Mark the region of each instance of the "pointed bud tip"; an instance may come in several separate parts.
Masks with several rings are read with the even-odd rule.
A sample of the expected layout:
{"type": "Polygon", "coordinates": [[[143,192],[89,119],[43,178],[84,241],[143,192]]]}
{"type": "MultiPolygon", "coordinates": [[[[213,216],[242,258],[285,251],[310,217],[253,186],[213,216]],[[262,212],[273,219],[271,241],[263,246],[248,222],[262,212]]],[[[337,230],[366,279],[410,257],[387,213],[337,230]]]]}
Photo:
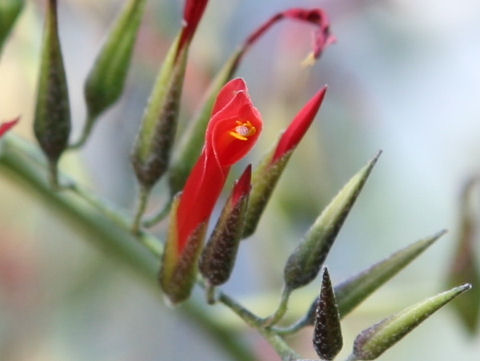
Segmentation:
{"type": "Polygon", "coordinates": [[[252,168],[251,164],[249,164],[244,171],[238,180],[236,181],[232,194],[233,205],[237,204],[239,200],[249,193],[251,189],[251,180],[252,168]]]}

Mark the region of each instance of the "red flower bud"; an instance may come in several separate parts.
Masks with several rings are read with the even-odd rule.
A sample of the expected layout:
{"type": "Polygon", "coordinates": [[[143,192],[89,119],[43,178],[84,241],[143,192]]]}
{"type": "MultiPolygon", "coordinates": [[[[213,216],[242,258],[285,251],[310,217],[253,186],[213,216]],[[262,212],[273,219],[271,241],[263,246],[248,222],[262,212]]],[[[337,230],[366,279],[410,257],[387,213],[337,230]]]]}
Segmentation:
{"type": "Polygon", "coordinates": [[[326,92],[326,86],[311,98],[307,103],[300,111],[280,138],[275,149],[266,156],[254,173],[252,181],[252,190],[248,207],[243,237],[249,237],[255,230],[260,218],[281,175],[294,149],[299,143],[313,121],[321,105],[326,92]]]}
{"type": "Polygon", "coordinates": [[[184,11],[184,19],[183,17],[184,25],[181,35],[179,43],[177,55],[180,52],[184,45],[190,42],[193,37],[197,27],[200,21],[206,7],[208,0],[186,0],[184,11]]]}
{"type": "Polygon", "coordinates": [[[0,124],[0,138],[8,131],[19,122],[19,117],[16,118],[10,121],[4,122],[0,124]]]}
{"type": "Polygon", "coordinates": [[[282,135],[278,143],[271,161],[273,163],[291,150],[296,147],[306,132],[313,121],[323,101],[327,88],[326,86],[315,94],[299,112],[282,135]]]}

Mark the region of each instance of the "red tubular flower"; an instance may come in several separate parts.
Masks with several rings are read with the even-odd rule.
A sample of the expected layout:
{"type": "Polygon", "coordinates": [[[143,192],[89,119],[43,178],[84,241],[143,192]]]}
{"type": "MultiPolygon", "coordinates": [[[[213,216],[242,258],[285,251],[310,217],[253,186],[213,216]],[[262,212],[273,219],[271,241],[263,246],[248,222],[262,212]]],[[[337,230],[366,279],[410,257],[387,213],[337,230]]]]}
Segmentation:
{"type": "Polygon", "coordinates": [[[260,113],[253,105],[248,94],[247,86],[242,79],[233,79],[224,86],[218,95],[205,136],[205,145],[199,158],[185,184],[177,210],[178,250],[181,253],[193,231],[201,224],[207,222],[223,187],[231,166],[245,156],[255,143],[262,129],[262,121],[260,113]]]}
{"type": "MultiPolygon", "coordinates": [[[[262,121],[259,113],[250,100],[245,82],[241,79],[234,79],[226,84],[221,90],[218,96],[206,131],[204,147],[201,154],[187,180],[182,193],[174,202],[171,213],[169,230],[159,276],[160,285],[171,303],[178,303],[188,298],[194,283],[197,262],[202,248],[206,227],[212,211],[223,187],[231,166],[245,156],[255,143],[262,129],[262,121]]],[[[244,189],[242,181],[240,188],[244,189]]]]}
{"type": "Polygon", "coordinates": [[[247,49],[250,46],[255,42],[273,25],[279,21],[286,18],[297,20],[310,23],[316,25],[318,28],[314,34],[313,57],[316,60],[320,55],[325,47],[335,42],[336,38],[330,33],[330,24],[326,13],[321,9],[317,8],[313,9],[295,8],[291,8],[273,15],[270,19],[261,26],[250,35],[245,42],[243,48],[247,49]]]}
{"type": "Polygon", "coordinates": [[[300,141],[312,123],[322,103],[328,87],[325,86],[312,97],[296,116],[282,135],[278,143],[271,161],[272,164],[295,147],[300,141]]]}
{"type": "Polygon", "coordinates": [[[184,25],[179,42],[178,54],[184,45],[190,42],[193,37],[197,27],[200,21],[206,7],[208,0],[186,0],[184,11],[184,25]]]}
{"type": "Polygon", "coordinates": [[[4,122],[0,124],[0,137],[1,137],[14,126],[18,123],[19,119],[19,117],[16,118],[10,121],[4,122]]]}

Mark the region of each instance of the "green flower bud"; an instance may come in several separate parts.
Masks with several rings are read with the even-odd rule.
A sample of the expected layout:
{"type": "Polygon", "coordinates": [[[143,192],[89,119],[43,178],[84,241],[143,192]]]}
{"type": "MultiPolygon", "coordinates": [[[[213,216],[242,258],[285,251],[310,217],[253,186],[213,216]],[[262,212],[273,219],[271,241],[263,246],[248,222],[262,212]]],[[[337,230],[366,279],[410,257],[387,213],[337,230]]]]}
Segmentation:
{"type": "Polygon", "coordinates": [[[87,77],[85,85],[84,92],[87,108],[87,119],[82,137],[75,146],[80,146],[85,142],[98,116],[117,101],[123,92],[125,82],[130,65],[134,46],[137,36],[138,31],[144,11],[146,0],[130,0],[125,6],[119,16],[116,20],[87,77]]]}
{"type": "Polygon", "coordinates": [[[0,3],[0,53],[4,43],[7,38],[24,6],[24,0],[2,0],[0,3]]]}
{"type": "Polygon", "coordinates": [[[245,226],[242,238],[246,238],[254,233],[263,212],[287,163],[293,151],[288,152],[275,162],[271,162],[273,156],[274,150],[265,156],[253,174],[252,181],[252,190],[250,196],[249,204],[246,217],[245,226]]]}
{"type": "Polygon", "coordinates": [[[316,277],[336,237],[376,162],[380,154],[379,154],[357,173],[342,189],[322,212],[300,243],[288,259],[284,271],[284,278],[286,287],[292,290],[298,288],[307,284],[316,277]]]}
{"type": "Polygon", "coordinates": [[[167,169],[177,126],[179,103],[185,74],[188,46],[183,47],[177,55],[178,41],[178,36],[170,49],[156,81],[137,136],[132,155],[132,162],[139,183],[145,188],[149,189],[157,182],[167,169]]]}
{"type": "Polygon", "coordinates": [[[51,165],[53,180],[55,184],[56,181],[56,165],[61,154],[67,146],[70,132],[70,109],[67,83],[58,33],[57,12],[57,0],[49,0],[47,10],[42,48],[42,56],[34,121],[34,133],[43,151],[46,155],[51,165]]]}
{"type": "Polygon", "coordinates": [[[339,315],[334,293],[328,271],[325,267],[323,275],[323,279],[318,303],[316,308],[314,326],[313,345],[318,356],[325,360],[333,360],[342,348],[343,342],[339,315]]]}
{"type": "Polygon", "coordinates": [[[414,260],[418,256],[422,253],[439,238],[447,232],[442,231],[434,235],[418,241],[400,250],[356,275],[335,286],[335,292],[341,317],[343,318],[376,290],[414,260]]]}
{"type": "Polygon", "coordinates": [[[189,298],[196,279],[197,265],[198,259],[202,248],[206,230],[206,223],[200,224],[190,237],[184,249],[180,252],[178,248],[176,216],[179,200],[178,196],[174,201],[172,205],[168,235],[163,256],[159,274],[159,280],[161,287],[170,303],[175,304],[179,303],[189,298]]]}
{"type": "Polygon", "coordinates": [[[206,279],[210,286],[216,286],[225,283],[229,278],[233,269],[243,229],[245,216],[250,188],[251,167],[249,165],[236,184],[231,195],[227,201],[223,209],[220,217],[200,259],[199,268],[202,275],[206,279]]]}
{"type": "Polygon", "coordinates": [[[427,299],[405,309],[399,313],[391,316],[363,331],[358,335],[354,343],[353,355],[355,360],[373,360],[378,357],[436,311],[459,295],[472,288],[470,284],[465,284],[427,299]]]}

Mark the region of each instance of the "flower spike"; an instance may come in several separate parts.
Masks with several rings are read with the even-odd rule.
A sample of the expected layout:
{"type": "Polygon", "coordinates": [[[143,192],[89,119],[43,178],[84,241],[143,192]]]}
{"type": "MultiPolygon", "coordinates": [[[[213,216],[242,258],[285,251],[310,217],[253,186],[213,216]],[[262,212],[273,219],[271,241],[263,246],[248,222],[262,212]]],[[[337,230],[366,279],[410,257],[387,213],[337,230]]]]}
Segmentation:
{"type": "MultiPolygon", "coordinates": [[[[175,262],[171,262],[172,258],[182,258],[183,253],[187,250],[191,251],[192,236],[196,245],[194,254],[198,255],[202,245],[195,237],[199,227],[207,225],[211,214],[225,182],[231,166],[245,156],[255,143],[262,129],[262,122],[260,114],[253,104],[248,94],[247,86],[242,79],[234,79],[225,85],[219,94],[205,135],[205,142],[203,150],[188,179],[176,207],[172,209],[170,223],[175,224],[168,236],[167,246],[176,250],[175,255],[166,251],[162,265],[164,269],[166,264],[172,264],[176,267],[175,262]],[[247,139],[241,139],[236,135],[241,135],[247,139]]],[[[169,293],[168,285],[172,280],[161,276],[161,283],[164,290],[173,302],[180,302],[188,297],[191,289],[182,289],[181,297],[173,293],[169,293]]],[[[182,276],[189,279],[195,276],[195,262],[191,262],[189,267],[182,276]]],[[[171,272],[160,271],[164,275],[171,272]]]]}

